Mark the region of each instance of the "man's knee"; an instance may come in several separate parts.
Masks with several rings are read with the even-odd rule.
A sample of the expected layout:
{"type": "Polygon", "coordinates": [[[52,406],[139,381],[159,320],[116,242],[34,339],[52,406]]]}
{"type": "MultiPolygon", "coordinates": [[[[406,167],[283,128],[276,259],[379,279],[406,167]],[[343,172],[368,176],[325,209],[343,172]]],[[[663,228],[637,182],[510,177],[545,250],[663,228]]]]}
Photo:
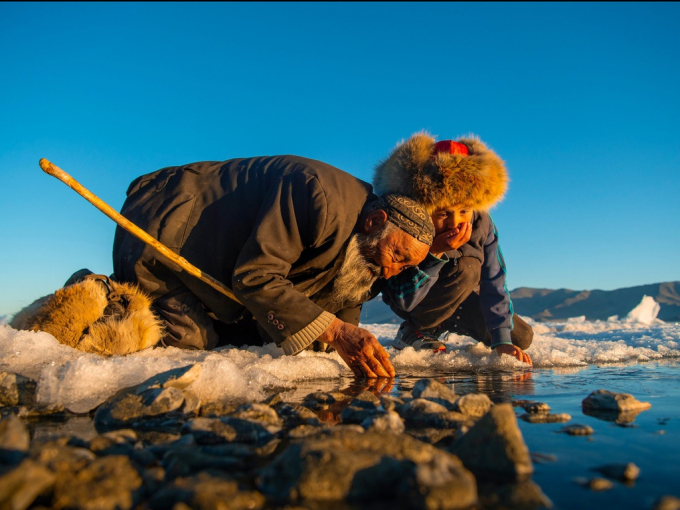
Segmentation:
{"type": "Polygon", "coordinates": [[[513,315],[513,328],[511,332],[511,337],[513,344],[523,350],[528,349],[532,344],[534,333],[532,327],[520,317],[514,314],[513,315]]]}

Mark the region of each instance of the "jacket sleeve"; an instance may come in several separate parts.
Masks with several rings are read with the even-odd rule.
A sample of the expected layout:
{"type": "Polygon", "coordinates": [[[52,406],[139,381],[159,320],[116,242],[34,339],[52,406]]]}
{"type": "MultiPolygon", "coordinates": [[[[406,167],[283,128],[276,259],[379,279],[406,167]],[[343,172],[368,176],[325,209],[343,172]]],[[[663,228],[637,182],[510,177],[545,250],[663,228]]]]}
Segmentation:
{"type": "Polygon", "coordinates": [[[296,354],[309,345],[327,329],[335,316],[325,311],[296,289],[287,277],[293,264],[299,259],[304,249],[313,247],[328,236],[324,232],[327,216],[326,194],[315,177],[297,172],[283,176],[269,190],[261,207],[256,225],[241,251],[237,260],[232,279],[234,293],[276,343],[288,354],[296,354]]]}
{"type": "Polygon", "coordinates": [[[481,268],[480,289],[480,301],[486,325],[492,336],[491,348],[503,344],[512,344],[510,333],[513,326],[512,320],[513,308],[506,282],[506,268],[499,242],[497,227],[489,217],[489,231],[484,246],[484,261],[481,268]]]}
{"type": "MultiPolygon", "coordinates": [[[[382,287],[383,299],[393,310],[397,309],[404,312],[410,312],[419,304],[439,278],[439,274],[444,264],[449,261],[449,257],[445,253],[442,259],[436,257],[430,254],[426,258],[419,266],[410,268],[387,280],[382,287]]],[[[454,259],[451,263],[455,263],[454,259]]]]}

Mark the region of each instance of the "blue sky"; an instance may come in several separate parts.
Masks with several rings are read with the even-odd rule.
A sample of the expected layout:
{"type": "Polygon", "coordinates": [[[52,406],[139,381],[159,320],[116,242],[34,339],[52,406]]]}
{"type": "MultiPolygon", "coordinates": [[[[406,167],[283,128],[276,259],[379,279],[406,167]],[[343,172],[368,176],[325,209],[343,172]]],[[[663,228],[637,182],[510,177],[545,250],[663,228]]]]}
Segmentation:
{"type": "Polygon", "coordinates": [[[444,140],[475,132],[506,161],[512,181],[509,193],[493,213],[509,269],[508,287],[610,289],[679,279],[680,208],[680,3],[243,3],[0,3],[0,184],[0,316],[58,288],[72,272],[83,267],[102,273],[112,272],[111,249],[115,225],[66,186],[40,172],[38,159],[49,158],[118,210],[131,179],[168,165],[262,155],[295,154],[325,161],[370,182],[374,165],[401,139],[424,128],[444,140]]]}

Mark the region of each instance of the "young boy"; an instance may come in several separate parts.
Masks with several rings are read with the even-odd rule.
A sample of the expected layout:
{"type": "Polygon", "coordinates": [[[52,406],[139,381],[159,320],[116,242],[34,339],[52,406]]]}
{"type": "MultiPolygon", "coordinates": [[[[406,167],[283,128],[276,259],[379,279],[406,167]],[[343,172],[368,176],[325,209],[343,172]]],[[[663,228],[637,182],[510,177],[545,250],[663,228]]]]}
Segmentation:
{"type": "Polygon", "coordinates": [[[383,299],[403,320],[393,346],[443,351],[446,347],[437,339],[446,331],[469,336],[490,346],[499,354],[509,354],[530,365],[532,360],[525,351],[531,344],[534,335],[531,327],[513,312],[512,303],[505,281],[506,269],[499,243],[497,230],[488,212],[491,207],[501,200],[507,188],[508,177],[503,161],[479,140],[475,138],[435,142],[434,138],[424,133],[418,133],[396,147],[389,157],[376,168],[373,185],[377,193],[400,193],[415,198],[430,214],[437,233],[428,258],[417,267],[410,268],[385,282],[382,288],[383,299]]]}

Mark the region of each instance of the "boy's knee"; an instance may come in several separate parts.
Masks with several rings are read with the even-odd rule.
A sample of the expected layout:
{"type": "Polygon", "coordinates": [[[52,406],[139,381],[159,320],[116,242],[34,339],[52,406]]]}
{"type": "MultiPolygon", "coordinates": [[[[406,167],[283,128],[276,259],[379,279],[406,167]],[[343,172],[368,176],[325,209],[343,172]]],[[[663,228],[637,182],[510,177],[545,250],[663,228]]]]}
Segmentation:
{"type": "Polygon", "coordinates": [[[512,343],[523,350],[528,349],[532,344],[534,333],[531,326],[518,316],[513,314],[513,328],[511,334],[512,343]]]}

